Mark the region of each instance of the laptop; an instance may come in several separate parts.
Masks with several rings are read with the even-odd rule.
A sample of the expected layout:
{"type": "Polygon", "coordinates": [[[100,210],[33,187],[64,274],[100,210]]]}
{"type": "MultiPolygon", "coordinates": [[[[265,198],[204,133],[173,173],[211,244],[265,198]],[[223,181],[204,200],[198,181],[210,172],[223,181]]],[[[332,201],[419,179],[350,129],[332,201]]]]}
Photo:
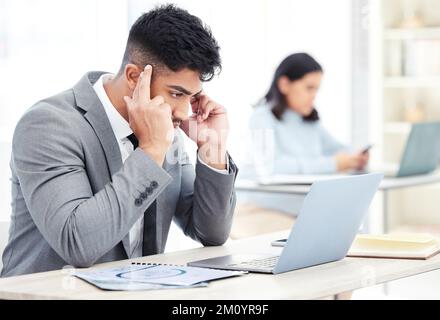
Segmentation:
{"type": "MultiPolygon", "coordinates": [[[[440,159],[440,122],[427,122],[425,123],[421,123],[413,124],[408,138],[406,144],[404,152],[401,158],[400,165],[394,168],[382,168],[386,177],[401,177],[426,174],[430,173],[437,169],[440,159]]],[[[375,172],[380,170],[374,169],[375,172]]]]}
{"type": "MultiPolygon", "coordinates": [[[[353,175],[364,174],[376,172],[378,173],[382,172],[387,177],[393,178],[427,174],[436,170],[440,161],[440,126],[440,122],[427,122],[421,123],[413,124],[403,153],[399,164],[386,164],[366,170],[348,172],[353,175]]],[[[316,175],[298,174],[294,175],[290,174],[277,174],[266,177],[262,177],[257,181],[261,185],[309,185],[316,181],[332,179],[346,176],[346,174],[322,174],[316,175]]]]}
{"type": "Polygon", "coordinates": [[[318,181],[313,183],[309,192],[305,198],[298,218],[293,226],[288,239],[280,255],[252,254],[234,254],[196,261],[188,262],[189,266],[276,274],[339,260],[345,257],[362,223],[374,195],[383,177],[382,173],[375,173],[318,181]]]}

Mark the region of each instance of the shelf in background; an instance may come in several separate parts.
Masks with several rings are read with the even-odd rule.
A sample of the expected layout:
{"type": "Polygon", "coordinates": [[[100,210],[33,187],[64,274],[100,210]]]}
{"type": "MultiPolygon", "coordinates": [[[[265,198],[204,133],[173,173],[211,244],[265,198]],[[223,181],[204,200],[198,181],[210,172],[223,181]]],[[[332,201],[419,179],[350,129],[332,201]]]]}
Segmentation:
{"type": "Polygon", "coordinates": [[[384,77],[384,87],[392,88],[396,88],[419,87],[440,87],[440,76],[420,77],[384,77]]]}
{"type": "MultiPolygon", "coordinates": [[[[396,121],[394,122],[386,122],[384,126],[384,130],[386,133],[395,134],[400,134],[407,135],[411,132],[412,124],[414,123],[401,121],[401,122],[396,121]]],[[[435,121],[433,120],[428,120],[431,121],[435,121]]]]}
{"type": "Polygon", "coordinates": [[[384,124],[384,130],[386,133],[397,134],[401,134],[406,135],[410,132],[412,124],[408,122],[389,122],[384,124]]]}
{"type": "Polygon", "coordinates": [[[423,28],[395,28],[385,29],[384,34],[384,38],[387,40],[395,40],[418,39],[440,39],[440,27],[427,27],[423,28]]]}
{"type": "Polygon", "coordinates": [[[440,225],[436,224],[401,224],[403,225],[398,225],[392,228],[390,232],[395,233],[429,233],[435,236],[436,236],[440,237],[440,225]]]}

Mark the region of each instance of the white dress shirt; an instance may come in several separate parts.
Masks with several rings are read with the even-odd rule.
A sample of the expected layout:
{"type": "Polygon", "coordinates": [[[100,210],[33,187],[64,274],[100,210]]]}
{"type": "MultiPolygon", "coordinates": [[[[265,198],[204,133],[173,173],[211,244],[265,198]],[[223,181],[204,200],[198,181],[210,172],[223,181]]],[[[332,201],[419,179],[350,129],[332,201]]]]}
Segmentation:
{"type": "MultiPolygon", "coordinates": [[[[117,140],[121,155],[122,162],[124,163],[125,161],[134,150],[132,144],[126,137],[133,133],[128,123],[116,109],[112,104],[104,88],[104,78],[111,77],[111,74],[103,74],[96,82],[93,87],[99,99],[103,106],[115,136],[117,140]]],[[[129,234],[130,252],[127,253],[130,259],[142,256],[143,226],[143,216],[137,220],[137,221],[130,230],[129,234]]],[[[217,172],[224,174],[228,174],[229,163],[227,163],[227,170],[220,170],[207,166],[217,172]]],[[[198,155],[198,161],[204,165],[206,165],[198,155]]]]}

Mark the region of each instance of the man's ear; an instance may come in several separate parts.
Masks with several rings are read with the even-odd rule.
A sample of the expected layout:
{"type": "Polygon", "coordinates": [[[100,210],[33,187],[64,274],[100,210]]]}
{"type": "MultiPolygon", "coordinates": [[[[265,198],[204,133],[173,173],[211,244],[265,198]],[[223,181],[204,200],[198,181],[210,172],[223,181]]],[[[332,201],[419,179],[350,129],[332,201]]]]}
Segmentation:
{"type": "Polygon", "coordinates": [[[136,65],[132,64],[126,64],[124,70],[124,75],[127,82],[128,86],[130,89],[130,90],[134,90],[135,88],[141,72],[142,72],[136,65]]]}
{"type": "Polygon", "coordinates": [[[288,87],[290,83],[290,81],[287,76],[282,76],[278,79],[277,84],[279,90],[282,94],[286,94],[288,87]]]}

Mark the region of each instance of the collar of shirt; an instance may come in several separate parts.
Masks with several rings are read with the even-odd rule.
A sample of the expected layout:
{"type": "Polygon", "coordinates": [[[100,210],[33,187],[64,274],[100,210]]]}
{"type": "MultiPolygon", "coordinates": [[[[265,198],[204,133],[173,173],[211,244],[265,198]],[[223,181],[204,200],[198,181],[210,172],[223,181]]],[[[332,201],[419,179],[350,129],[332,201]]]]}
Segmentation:
{"type": "Polygon", "coordinates": [[[93,87],[99,99],[103,106],[115,136],[119,141],[133,133],[128,123],[121,115],[116,109],[111,102],[104,88],[104,79],[112,74],[103,74],[96,82],[93,87]]]}
{"type": "Polygon", "coordinates": [[[288,107],[287,107],[283,115],[283,117],[285,120],[290,122],[291,125],[292,123],[293,122],[300,123],[304,123],[303,118],[300,114],[293,110],[288,107]]]}

